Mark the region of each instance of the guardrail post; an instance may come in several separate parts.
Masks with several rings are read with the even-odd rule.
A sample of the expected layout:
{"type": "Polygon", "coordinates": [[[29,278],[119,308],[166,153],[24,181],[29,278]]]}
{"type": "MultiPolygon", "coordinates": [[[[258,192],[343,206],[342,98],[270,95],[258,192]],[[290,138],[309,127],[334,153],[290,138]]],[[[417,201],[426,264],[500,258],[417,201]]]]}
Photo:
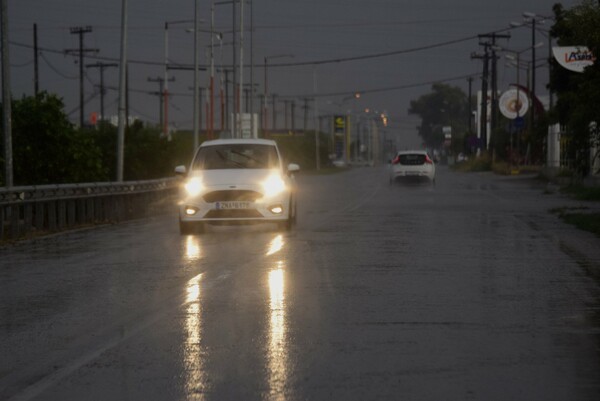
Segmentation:
{"type": "Polygon", "coordinates": [[[47,203],[48,219],[48,229],[51,231],[56,231],[57,225],[57,216],[56,211],[57,203],[56,201],[52,201],[47,203]]]}
{"type": "Polygon", "coordinates": [[[73,200],[68,200],[66,201],[67,223],[67,227],[71,227],[75,225],[76,223],[76,202],[73,200]]]}
{"type": "Polygon", "coordinates": [[[66,201],[62,200],[58,200],[58,226],[59,230],[64,229],[66,225],[66,201]]]}
{"type": "Polygon", "coordinates": [[[5,227],[5,208],[4,206],[0,206],[0,239],[1,241],[4,237],[5,227]]]}
{"type": "Polygon", "coordinates": [[[32,231],[33,213],[33,205],[29,203],[25,203],[27,204],[24,204],[24,233],[27,234],[32,231]]]}
{"type": "Polygon", "coordinates": [[[95,207],[94,209],[95,203],[95,198],[90,198],[85,201],[87,205],[86,208],[86,223],[94,223],[95,217],[95,207]]]}
{"type": "Polygon", "coordinates": [[[43,231],[45,227],[44,228],[45,217],[44,213],[45,207],[45,202],[36,202],[35,207],[35,228],[39,231],[43,231]]]}
{"type": "Polygon", "coordinates": [[[14,239],[18,238],[19,234],[20,213],[20,209],[19,206],[17,206],[13,205],[8,207],[10,222],[10,235],[12,239],[14,239]]]}
{"type": "Polygon", "coordinates": [[[79,224],[85,224],[86,216],[86,200],[84,199],[79,199],[76,201],[77,216],[76,223],[79,224]]]}

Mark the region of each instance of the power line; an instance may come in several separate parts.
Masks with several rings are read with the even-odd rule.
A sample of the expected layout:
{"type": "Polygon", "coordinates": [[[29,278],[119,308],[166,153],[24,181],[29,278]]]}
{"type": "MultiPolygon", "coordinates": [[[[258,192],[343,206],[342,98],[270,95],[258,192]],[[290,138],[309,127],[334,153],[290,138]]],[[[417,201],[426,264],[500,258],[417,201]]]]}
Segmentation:
{"type": "Polygon", "coordinates": [[[400,90],[410,89],[418,87],[432,85],[438,83],[449,82],[466,79],[470,77],[480,76],[482,74],[476,73],[464,75],[434,80],[426,81],[415,83],[395,86],[391,86],[380,88],[339,92],[313,94],[309,95],[279,96],[281,98],[293,98],[316,97],[335,97],[352,95],[359,93],[362,95],[366,94],[386,92],[400,90]]]}
{"type": "Polygon", "coordinates": [[[19,68],[28,66],[32,64],[33,64],[34,60],[30,60],[28,61],[23,63],[17,64],[11,63],[10,66],[14,68],[19,68]]]}
{"type": "MultiPolygon", "coordinates": [[[[268,68],[275,67],[288,67],[309,66],[329,64],[334,64],[346,62],[357,61],[380,58],[429,50],[452,45],[468,41],[477,39],[479,35],[472,35],[466,37],[417,47],[386,52],[341,58],[332,59],[316,60],[301,62],[293,62],[274,64],[270,64],[268,68]]],[[[129,64],[136,64],[160,66],[164,66],[164,62],[157,62],[141,60],[130,60],[129,64]]],[[[118,62],[116,58],[97,56],[89,56],[89,58],[99,60],[118,62]]],[[[20,47],[31,48],[31,45],[11,41],[9,44],[20,47]]],[[[48,48],[40,48],[37,50],[54,53],[61,54],[64,52],[48,48]]],[[[515,28],[507,28],[491,32],[504,32],[515,28]]],[[[182,69],[194,68],[190,65],[181,65],[182,69]]],[[[264,64],[257,64],[252,67],[263,68],[264,64]]],[[[208,68],[208,65],[198,65],[202,68],[208,68]]]]}
{"type": "Polygon", "coordinates": [[[63,73],[50,62],[44,54],[43,52],[39,52],[42,58],[51,69],[58,75],[65,79],[74,80],[79,78],[76,76],[69,76],[63,73]]]}
{"type": "MultiPolygon", "coordinates": [[[[85,105],[87,104],[94,99],[99,95],[99,91],[94,91],[93,93],[89,95],[87,99],[84,100],[83,104],[85,105]]],[[[67,113],[68,116],[70,116],[81,109],[79,105],[67,113]]]]}
{"type": "Polygon", "coordinates": [[[341,23],[311,24],[304,24],[272,25],[258,25],[254,27],[255,30],[286,29],[325,28],[334,28],[353,27],[351,28],[360,27],[366,27],[375,26],[379,27],[384,26],[413,25],[436,24],[448,22],[459,22],[470,21],[473,19],[467,18],[463,18],[459,19],[442,19],[420,20],[397,21],[379,22],[355,22],[341,23]]]}

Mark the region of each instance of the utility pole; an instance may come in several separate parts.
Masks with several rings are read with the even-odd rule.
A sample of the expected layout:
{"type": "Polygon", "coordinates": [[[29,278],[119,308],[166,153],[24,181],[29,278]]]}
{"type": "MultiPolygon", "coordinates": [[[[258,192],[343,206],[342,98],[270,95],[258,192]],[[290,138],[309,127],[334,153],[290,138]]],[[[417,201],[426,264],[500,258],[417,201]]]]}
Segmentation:
{"type": "Polygon", "coordinates": [[[239,124],[240,124],[238,132],[239,137],[242,138],[243,137],[242,118],[242,113],[244,113],[244,105],[243,107],[244,100],[242,97],[242,93],[244,85],[244,74],[243,76],[244,69],[243,65],[244,61],[243,57],[244,55],[244,7],[245,1],[240,1],[240,54],[239,65],[240,63],[239,72],[239,91],[238,93],[240,97],[239,102],[238,111],[239,115],[239,124]]]}
{"type": "Polygon", "coordinates": [[[122,183],[124,176],[124,148],[125,126],[128,117],[126,114],[127,110],[126,93],[128,93],[128,78],[127,43],[127,23],[128,19],[127,14],[127,0],[122,0],[121,15],[121,39],[119,77],[119,95],[118,118],[117,157],[117,181],[122,183]]]}
{"type": "Polygon", "coordinates": [[[229,73],[233,71],[234,70],[226,69],[222,69],[225,74],[225,80],[224,84],[225,88],[225,99],[224,103],[225,109],[224,111],[225,115],[225,130],[229,130],[229,119],[230,115],[229,110],[229,73]]]}
{"type": "MultiPolygon", "coordinates": [[[[207,89],[209,92],[211,88],[207,88],[198,86],[197,88],[198,94],[198,100],[197,109],[197,113],[196,111],[198,123],[197,127],[198,133],[198,137],[199,137],[203,122],[203,108],[204,104],[203,99],[204,99],[203,94],[203,90],[207,89]]],[[[207,118],[207,127],[206,131],[208,134],[208,115],[207,118]]],[[[194,87],[189,87],[189,89],[195,91],[194,87]]],[[[210,105],[208,103],[206,108],[209,109],[210,105]]],[[[207,115],[209,110],[206,110],[207,115]]]]}
{"type": "Polygon", "coordinates": [[[252,89],[248,87],[244,87],[243,89],[245,101],[244,100],[245,113],[248,113],[249,111],[249,102],[250,94],[252,91],[252,89]]]}
{"type": "Polygon", "coordinates": [[[288,117],[289,113],[288,112],[291,101],[289,100],[284,100],[284,130],[289,130],[289,122],[288,117]]]}
{"type": "Polygon", "coordinates": [[[305,134],[307,132],[308,122],[309,108],[310,110],[309,103],[310,102],[314,100],[311,98],[303,98],[304,106],[302,107],[304,111],[304,115],[303,128],[305,134]]]}
{"type": "Polygon", "coordinates": [[[233,123],[232,130],[232,138],[237,138],[238,131],[237,130],[237,109],[238,102],[237,85],[237,61],[236,57],[237,47],[237,39],[236,26],[237,20],[236,16],[237,6],[237,0],[233,0],[232,24],[233,32],[233,51],[232,55],[233,75],[233,85],[232,89],[233,94],[232,109],[233,115],[234,117],[232,123],[233,123]]]}
{"type": "Polygon", "coordinates": [[[470,77],[467,79],[468,83],[468,133],[471,134],[472,132],[472,87],[473,77],[470,77]]]}
{"type": "Polygon", "coordinates": [[[485,38],[491,39],[491,46],[490,44],[492,62],[491,67],[492,71],[491,72],[491,123],[490,142],[493,149],[495,146],[495,137],[491,140],[494,135],[494,131],[497,129],[498,113],[498,101],[497,78],[497,62],[498,58],[496,55],[496,39],[510,39],[511,35],[509,34],[499,34],[494,32],[489,34],[478,35],[480,39],[485,38]]]}
{"type": "Polygon", "coordinates": [[[294,134],[295,132],[295,111],[296,105],[294,100],[292,100],[291,103],[291,130],[294,134]]]}
{"type": "Polygon", "coordinates": [[[104,69],[111,67],[118,67],[118,64],[114,63],[106,63],[98,62],[100,63],[90,64],[86,65],[87,68],[98,68],[100,72],[100,92],[101,108],[100,110],[101,120],[105,120],[104,101],[105,90],[104,81],[104,69]]]}
{"type": "Polygon", "coordinates": [[[149,82],[154,82],[159,84],[159,94],[158,92],[159,100],[159,125],[161,128],[165,126],[165,121],[166,117],[163,111],[167,109],[164,107],[164,103],[166,100],[166,91],[164,90],[165,82],[174,82],[176,77],[172,77],[165,81],[165,79],[161,77],[152,78],[148,77],[147,80],[149,82]]]}
{"type": "Polygon", "coordinates": [[[479,43],[484,47],[484,53],[483,55],[475,53],[472,53],[471,58],[474,59],[483,59],[482,87],[481,92],[482,92],[480,120],[481,137],[480,138],[481,143],[480,145],[480,149],[487,150],[487,106],[488,80],[489,58],[489,52],[490,42],[479,43]]]}
{"type": "Polygon", "coordinates": [[[34,93],[36,98],[39,92],[39,73],[38,50],[38,44],[37,25],[35,22],[33,26],[34,38],[34,93]]]}
{"type": "Polygon", "coordinates": [[[91,52],[97,52],[100,50],[90,48],[85,50],[83,43],[83,39],[85,34],[93,32],[90,26],[84,27],[71,27],[70,30],[71,34],[79,35],[79,49],[69,49],[65,50],[65,54],[70,54],[74,53],[79,55],[80,89],[80,127],[83,128],[84,124],[84,53],[91,52]]]}
{"type": "Polygon", "coordinates": [[[0,10],[1,26],[1,30],[2,74],[2,92],[3,114],[4,155],[5,175],[5,187],[9,188],[13,186],[13,165],[12,142],[12,117],[11,102],[10,71],[9,42],[8,35],[9,31],[8,27],[7,0],[1,0],[0,10]]]}
{"type": "Polygon", "coordinates": [[[276,100],[278,95],[274,93],[272,95],[272,131],[274,131],[277,129],[276,126],[277,119],[276,110],[276,100]]]}
{"type": "Polygon", "coordinates": [[[193,84],[193,145],[192,154],[195,154],[196,150],[200,144],[199,139],[199,119],[198,112],[200,108],[198,77],[198,70],[199,56],[198,52],[199,32],[198,28],[199,18],[199,7],[198,0],[194,0],[194,47],[193,51],[194,59],[193,84]]]}

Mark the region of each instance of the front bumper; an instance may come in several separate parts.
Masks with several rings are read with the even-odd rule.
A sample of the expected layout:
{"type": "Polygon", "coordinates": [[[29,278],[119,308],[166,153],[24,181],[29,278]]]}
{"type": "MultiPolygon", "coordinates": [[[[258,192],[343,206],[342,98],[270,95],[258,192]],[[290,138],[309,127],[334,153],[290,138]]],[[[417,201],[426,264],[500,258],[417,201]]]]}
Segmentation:
{"type": "Polygon", "coordinates": [[[239,222],[276,222],[286,220],[290,217],[290,191],[285,191],[271,198],[267,198],[255,188],[237,188],[233,190],[225,188],[209,188],[201,194],[195,197],[182,197],[179,203],[179,217],[182,222],[209,222],[216,223],[239,222]]]}

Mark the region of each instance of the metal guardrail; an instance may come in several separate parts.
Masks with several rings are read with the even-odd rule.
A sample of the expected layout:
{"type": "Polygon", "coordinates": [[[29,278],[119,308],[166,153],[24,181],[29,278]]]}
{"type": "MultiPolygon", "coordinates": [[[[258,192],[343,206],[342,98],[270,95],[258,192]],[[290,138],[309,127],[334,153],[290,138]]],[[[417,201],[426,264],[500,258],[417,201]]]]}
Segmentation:
{"type": "Polygon", "coordinates": [[[32,186],[0,188],[0,240],[15,239],[31,235],[55,232],[80,226],[117,222],[146,216],[149,213],[161,213],[161,206],[174,205],[173,196],[177,193],[179,180],[175,178],[156,180],[124,182],[113,182],[32,186]]]}

